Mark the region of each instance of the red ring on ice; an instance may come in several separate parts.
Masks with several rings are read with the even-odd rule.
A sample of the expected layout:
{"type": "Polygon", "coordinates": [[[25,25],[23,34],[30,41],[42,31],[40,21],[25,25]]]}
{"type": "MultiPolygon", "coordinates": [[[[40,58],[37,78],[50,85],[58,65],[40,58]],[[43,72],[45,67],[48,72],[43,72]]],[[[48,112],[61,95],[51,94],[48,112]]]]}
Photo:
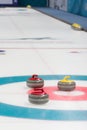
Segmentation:
{"type": "MultiPolygon", "coordinates": [[[[71,96],[69,95],[67,96],[55,94],[56,91],[57,93],[58,89],[58,88],[54,86],[52,87],[46,87],[44,88],[45,92],[49,94],[50,100],[68,100],[68,101],[72,100],[70,101],[75,100],[79,101],[83,100],[87,100],[87,87],[78,87],[76,86],[75,90],[68,92],[69,93],[73,92],[73,93],[77,91],[84,93],[82,95],[78,95],[74,96],[76,95],[71,96]]],[[[67,93],[67,92],[66,91],[66,93],[67,93]]]]}
{"type": "MultiPolygon", "coordinates": [[[[61,100],[65,101],[63,100],[72,101],[76,101],[87,100],[87,87],[83,87],[82,85],[82,87],[76,86],[75,90],[69,92],[68,91],[69,95],[62,95],[58,94],[60,95],[54,93],[57,92],[58,92],[58,88],[54,86],[50,86],[52,87],[44,87],[44,91],[49,95],[49,99],[52,100],[61,100]],[[80,93],[84,93],[80,95],[81,94],[77,95],[73,95],[72,97],[72,94],[70,95],[71,92],[75,93],[73,92],[78,92],[76,91],[82,92],[80,93]]],[[[28,91],[28,94],[31,93],[32,89],[28,91]]],[[[67,93],[66,91],[65,93],[67,93]]]]}

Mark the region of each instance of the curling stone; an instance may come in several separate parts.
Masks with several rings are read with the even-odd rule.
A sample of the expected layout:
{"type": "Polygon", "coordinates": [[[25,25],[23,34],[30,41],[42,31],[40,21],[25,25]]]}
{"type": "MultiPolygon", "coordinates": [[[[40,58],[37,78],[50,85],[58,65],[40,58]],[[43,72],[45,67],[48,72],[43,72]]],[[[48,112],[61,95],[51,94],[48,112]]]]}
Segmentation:
{"type": "Polygon", "coordinates": [[[40,88],[44,86],[44,80],[38,77],[38,75],[34,74],[35,75],[31,75],[33,76],[27,80],[27,86],[31,88],[40,88]]]}
{"type": "Polygon", "coordinates": [[[49,95],[47,93],[46,94],[42,88],[34,88],[34,90],[29,94],[28,98],[31,103],[36,104],[44,104],[48,102],[49,100],[49,95]]]}
{"type": "Polygon", "coordinates": [[[32,7],[30,5],[26,5],[28,6],[26,7],[30,9],[32,7]]]}
{"type": "Polygon", "coordinates": [[[70,26],[74,29],[77,30],[81,31],[79,30],[82,30],[82,28],[80,24],[74,23],[70,26]]]}
{"type": "Polygon", "coordinates": [[[76,85],[76,83],[74,81],[70,80],[67,79],[71,77],[69,76],[65,76],[64,79],[59,81],[57,85],[59,90],[64,91],[71,91],[75,89],[76,85]]]}

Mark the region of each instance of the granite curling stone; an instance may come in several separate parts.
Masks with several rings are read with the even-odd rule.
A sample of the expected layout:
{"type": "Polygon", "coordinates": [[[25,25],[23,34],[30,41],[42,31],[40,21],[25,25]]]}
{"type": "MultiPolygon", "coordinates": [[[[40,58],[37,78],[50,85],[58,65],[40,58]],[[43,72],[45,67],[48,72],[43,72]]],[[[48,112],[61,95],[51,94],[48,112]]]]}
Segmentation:
{"type": "Polygon", "coordinates": [[[64,91],[71,91],[75,89],[76,88],[76,84],[73,80],[69,80],[67,79],[71,77],[69,76],[65,76],[64,79],[59,81],[57,85],[59,90],[64,91]]]}
{"type": "Polygon", "coordinates": [[[30,93],[28,97],[29,101],[30,102],[34,104],[44,104],[48,102],[49,100],[49,95],[45,92],[44,92],[43,88],[34,88],[32,92],[30,93]]]}
{"type": "Polygon", "coordinates": [[[37,74],[33,74],[35,75],[31,75],[33,76],[27,80],[27,86],[31,88],[42,88],[44,85],[44,81],[41,77],[40,79],[37,74]]]}
{"type": "Polygon", "coordinates": [[[74,23],[70,26],[75,30],[79,30],[78,31],[82,30],[82,26],[80,24],[74,23]]]}

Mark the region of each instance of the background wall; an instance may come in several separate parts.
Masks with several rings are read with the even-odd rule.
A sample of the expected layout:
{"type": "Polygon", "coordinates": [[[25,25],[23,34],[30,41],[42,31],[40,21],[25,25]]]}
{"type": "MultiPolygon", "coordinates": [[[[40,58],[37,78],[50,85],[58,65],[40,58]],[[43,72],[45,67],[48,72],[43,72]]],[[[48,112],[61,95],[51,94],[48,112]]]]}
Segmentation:
{"type": "Polygon", "coordinates": [[[54,8],[60,10],[68,11],[67,10],[67,0],[49,0],[49,7],[54,8]]]}
{"type": "Polygon", "coordinates": [[[82,7],[81,5],[80,15],[87,17],[87,0],[83,0],[82,7]]]}
{"type": "Polygon", "coordinates": [[[56,9],[65,11],[75,14],[87,17],[87,0],[49,0],[49,7],[54,8],[56,9]]]}
{"type": "Polygon", "coordinates": [[[8,6],[6,5],[10,6],[14,6],[13,5],[17,6],[18,2],[18,0],[0,0],[0,6],[8,6]]]}
{"type": "Polygon", "coordinates": [[[41,7],[46,7],[47,5],[47,0],[18,0],[18,5],[21,6],[25,6],[30,5],[34,7],[38,7],[36,6],[41,7]]]}
{"type": "Polygon", "coordinates": [[[67,8],[68,12],[70,12],[78,15],[85,16],[87,17],[87,0],[68,0],[67,4],[67,8]]]}

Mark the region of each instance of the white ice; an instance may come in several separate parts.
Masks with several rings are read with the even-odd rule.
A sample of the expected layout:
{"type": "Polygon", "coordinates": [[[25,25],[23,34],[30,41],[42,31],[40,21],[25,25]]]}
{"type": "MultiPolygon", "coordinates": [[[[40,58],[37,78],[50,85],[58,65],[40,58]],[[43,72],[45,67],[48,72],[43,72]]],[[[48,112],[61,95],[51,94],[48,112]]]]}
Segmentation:
{"type": "MultiPolygon", "coordinates": [[[[1,8],[0,11],[0,50],[6,50],[5,54],[0,54],[0,77],[13,76],[31,75],[35,73],[39,75],[47,75],[45,74],[54,75],[61,75],[59,74],[68,75],[86,75],[87,77],[87,32],[81,31],[77,31],[72,29],[71,26],[58,20],[41,13],[31,8],[32,9],[20,8],[1,8]]],[[[63,129],[72,130],[87,130],[87,121],[66,121],[44,121],[38,120],[20,119],[8,117],[5,117],[1,116],[0,119],[0,128],[1,130],[5,130],[10,129],[8,130],[23,129],[21,130],[30,129],[39,129],[44,130],[48,129],[53,130],[53,129],[58,130],[65,130],[63,129]]],[[[28,103],[26,93],[27,89],[25,83],[26,82],[14,84],[8,84],[0,86],[0,102],[9,103],[14,105],[27,106],[28,108],[28,103]],[[16,85],[20,85],[18,89],[16,85]],[[14,98],[14,101],[11,100],[14,98]]],[[[40,107],[43,108],[49,109],[49,107],[57,109],[72,109],[87,110],[87,101],[71,102],[60,102],[62,101],[54,102],[50,101],[49,103],[43,106],[40,107]]],[[[87,87],[87,81],[77,81],[77,84],[83,86],[87,87]]],[[[57,81],[46,81],[46,85],[52,85],[56,84],[57,81]]],[[[31,105],[31,107],[36,107],[35,105],[31,105]]]]}

